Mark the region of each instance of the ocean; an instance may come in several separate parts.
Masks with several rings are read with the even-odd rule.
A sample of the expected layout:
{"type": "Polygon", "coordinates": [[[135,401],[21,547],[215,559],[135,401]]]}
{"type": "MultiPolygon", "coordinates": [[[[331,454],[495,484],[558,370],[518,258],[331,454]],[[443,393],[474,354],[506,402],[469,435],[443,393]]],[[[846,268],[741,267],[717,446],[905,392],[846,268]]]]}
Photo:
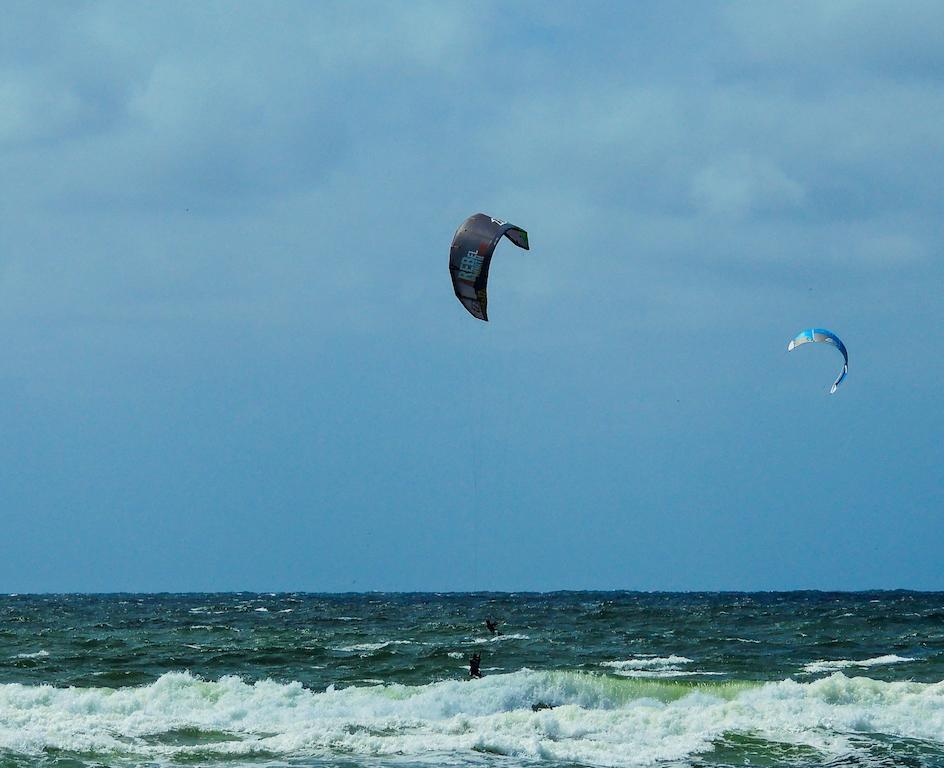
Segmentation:
{"type": "Polygon", "coordinates": [[[547,766],[944,766],[944,593],[627,593],[567,592],[563,593],[365,594],[325,595],[300,593],[53,595],[0,596],[0,766],[319,766],[358,767],[469,766],[509,768],[547,766]],[[480,652],[483,678],[469,680],[468,658],[480,652]],[[486,630],[485,618],[495,619],[501,635],[486,630]]]}

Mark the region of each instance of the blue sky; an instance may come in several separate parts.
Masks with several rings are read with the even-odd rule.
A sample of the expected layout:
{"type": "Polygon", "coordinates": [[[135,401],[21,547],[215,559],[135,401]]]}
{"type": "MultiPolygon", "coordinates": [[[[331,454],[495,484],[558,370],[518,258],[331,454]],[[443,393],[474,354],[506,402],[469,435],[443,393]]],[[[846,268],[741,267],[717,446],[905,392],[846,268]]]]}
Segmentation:
{"type": "Polygon", "coordinates": [[[944,7],[940,3],[827,3],[201,3],[9,3],[0,32],[0,425],[0,513],[3,525],[0,589],[9,591],[300,590],[943,588],[942,254],[944,153],[944,7]],[[454,299],[447,272],[448,245],[459,222],[480,210],[528,229],[531,251],[500,245],[491,267],[489,324],[474,321],[454,299]],[[785,350],[790,337],[813,325],[835,329],[850,349],[850,375],[835,397],[826,393],[840,366],[834,349],[785,350]]]}

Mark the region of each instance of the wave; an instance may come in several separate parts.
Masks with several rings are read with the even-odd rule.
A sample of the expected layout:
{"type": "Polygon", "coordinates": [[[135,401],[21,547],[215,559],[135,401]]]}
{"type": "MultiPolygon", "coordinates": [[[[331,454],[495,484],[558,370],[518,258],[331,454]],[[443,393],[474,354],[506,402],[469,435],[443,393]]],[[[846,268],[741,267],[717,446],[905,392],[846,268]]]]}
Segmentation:
{"type": "Polygon", "coordinates": [[[269,757],[274,759],[401,756],[433,759],[445,753],[456,756],[484,753],[603,766],[637,766],[684,760],[743,737],[779,744],[799,745],[829,759],[855,751],[864,740],[877,736],[921,739],[944,746],[944,683],[886,682],[836,673],[812,682],[783,681],[770,683],[735,681],[689,683],[618,678],[600,673],[520,671],[471,681],[446,680],[419,686],[391,684],[311,691],[297,682],[286,684],[265,680],[250,684],[234,676],[208,682],[185,672],[166,673],[152,684],[134,688],[60,688],[14,684],[0,684],[0,751],[30,756],[52,751],[86,757],[158,761],[269,757]]]}
{"type": "Polygon", "coordinates": [[[531,638],[527,635],[521,634],[498,634],[487,637],[474,638],[471,643],[480,644],[500,642],[511,640],[527,640],[531,638]]]}
{"type": "Polygon", "coordinates": [[[693,660],[689,658],[672,654],[668,657],[648,656],[638,656],[628,660],[600,662],[600,666],[614,668],[618,670],[677,667],[682,664],[690,664],[693,660]]]}
{"type": "Polygon", "coordinates": [[[30,653],[26,652],[17,654],[9,658],[22,659],[34,659],[47,657],[50,655],[48,651],[42,649],[38,651],[30,653]]]}
{"type": "Polygon", "coordinates": [[[692,659],[674,654],[664,657],[645,655],[641,654],[631,659],[601,662],[600,666],[614,670],[613,674],[630,678],[651,678],[666,679],[701,676],[720,676],[724,673],[695,670],[681,666],[693,663],[692,659]]]}
{"type": "Polygon", "coordinates": [[[885,655],[863,660],[820,660],[803,665],[802,672],[809,674],[814,674],[826,672],[834,672],[852,667],[865,668],[916,661],[912,658],[893,655],[885,655]]]}
{"type": "Polygon", "coordinates": [[[673,669],[643,670],[637,670],[629,669],[616,671],[615,674],[619,676],[633,678],[646,678],[661,679],[684,678],[703,676],[724,676],[723,672],[673,669]]]}
{"type": "Polygon", "coordinates": [[[371,653],[375,651],[398,645],[407,645],[414,644],[413,641],[403,640],[388,640],[372,643],[362,643],[328,649],[339,652],[350,652],[371,653]]]}

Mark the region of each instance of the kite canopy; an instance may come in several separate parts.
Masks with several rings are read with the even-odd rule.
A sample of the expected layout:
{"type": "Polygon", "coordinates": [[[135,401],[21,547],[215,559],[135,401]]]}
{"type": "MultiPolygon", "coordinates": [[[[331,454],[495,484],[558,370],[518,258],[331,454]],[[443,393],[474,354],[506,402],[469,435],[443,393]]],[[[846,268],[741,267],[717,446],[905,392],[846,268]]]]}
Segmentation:
{"type": "Polygon", "coordinates": [[[519,227],[493,218],[479,212],[465,220],[456,232],[451,245],[449,267],[455,293],[458,299],[473,316],[487,322],[487,298],[486,291],[488,272],[493,253],[500,239],[505,236],[521,249],[529,250],[528,233],[519,227]]]}
{"type": "Polygon", "coordinates": [[[803,331],[790,341],[788,347],[788,352],[799,346],[810,342],[831,344],[835,346],[843,356],[844,360],[844,364],[839,376],[833,384],[830,390],[830,394],[835,393],[839,385],[846,377],[848,370],[848,354],[845,346],[841,339],[829,330],[817,328],[811,328],[803,331]]]}

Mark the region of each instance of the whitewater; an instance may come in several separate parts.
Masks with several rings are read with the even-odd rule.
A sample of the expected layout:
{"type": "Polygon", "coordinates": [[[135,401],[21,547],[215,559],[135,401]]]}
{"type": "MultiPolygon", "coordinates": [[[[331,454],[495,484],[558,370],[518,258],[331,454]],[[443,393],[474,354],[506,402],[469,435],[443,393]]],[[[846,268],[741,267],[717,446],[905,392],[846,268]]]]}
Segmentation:
{"type": "Polygon", "coordinates": [[[0,599],[0,763],[4,765],[301,765],[324,766],[430,765],[559,766],[944,766],[944,596],[912,593],[753,595],[662,595],[566,593],[557,595],[382,595],[18,596],[0,599]],[[468,680],[467,656],[482,653],[484,678],[468,680]],[[502,635],[491,635],[483,626],[485,616],[497,617],[502,635]]]}

